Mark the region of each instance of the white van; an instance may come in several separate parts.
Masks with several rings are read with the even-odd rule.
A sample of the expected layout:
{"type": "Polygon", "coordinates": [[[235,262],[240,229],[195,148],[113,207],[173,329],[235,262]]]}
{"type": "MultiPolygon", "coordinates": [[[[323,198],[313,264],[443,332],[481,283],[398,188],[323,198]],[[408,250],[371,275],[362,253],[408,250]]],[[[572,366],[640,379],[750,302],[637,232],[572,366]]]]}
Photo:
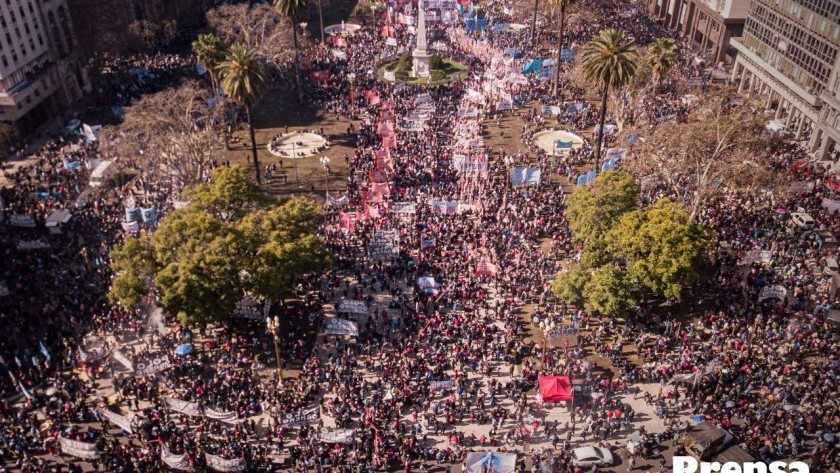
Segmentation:
{"type": "Polygon", "coordinates": [[[815,222],[811,216],[806,213],[798,212],[791,215],[792,221],[798,226],[804,229],[809,230],[813,229],[815,225],[815,222]]]}
{"type": "Polygon", "coordinates": [[[112,161],[102,161],[95,167],[91,174],[90,183],[90,187],[100,187],[104,185],[108,180],[111,176],[111,171],[112,161]]]}

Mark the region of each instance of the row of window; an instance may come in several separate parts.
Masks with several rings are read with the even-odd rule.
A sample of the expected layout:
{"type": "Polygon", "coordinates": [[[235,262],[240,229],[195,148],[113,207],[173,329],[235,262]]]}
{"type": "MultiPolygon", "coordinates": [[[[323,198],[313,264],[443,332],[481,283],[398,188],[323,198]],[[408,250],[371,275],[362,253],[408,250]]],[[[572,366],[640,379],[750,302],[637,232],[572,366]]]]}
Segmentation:
{"type": "MultiPolygon", "coordinates": [[[[17,65],[27,60],[27,52],[36,52],[35,37],[40,47],[44,47],[44,40],[39,30],[39,22],[33,18],[32,25],[35,31],[34,38],[22,6],[20,8],[21,18],[24,31],[28,38],[29,50],[17,23],[17,17],[12,9],[8,10],[14,26],[14,34],[17,41],[13,42],[10,28],[7,27],[5,16],[0,13],[0,25],[5,32],[5,46],[0,36],[0,61],[4,68],[9,68],[10,64],[17,65]],[[15,50],[15,43],[19,49],[15,50]]],[[[63,57],[73,49],[73,42],[70,21],[64,6],[60,6],[57,10],[58,16],[58,22],[53,11],[47,12],[47,19],[51,33],[54,38],[58,55],[63,57]],[[59,22],[61,27],[59,30],[59,22]]],[[[29,2],[30,12],[33,12],[31,2],[29,2]]]]}

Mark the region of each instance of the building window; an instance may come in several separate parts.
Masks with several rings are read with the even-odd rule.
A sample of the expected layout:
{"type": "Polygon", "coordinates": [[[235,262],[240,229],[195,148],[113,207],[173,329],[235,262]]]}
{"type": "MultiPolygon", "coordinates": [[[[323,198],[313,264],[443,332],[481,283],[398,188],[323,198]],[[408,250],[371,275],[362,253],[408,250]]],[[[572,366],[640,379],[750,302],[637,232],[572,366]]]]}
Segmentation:
{"type": "Polygon", "coordinates": [[[682,3],[680,11],[679,20],[679,24],[682,25],[684,24],[687,6],[686,3],[682,3]]]}
{"type": "Polygon", "coordinates": [[[65,11],[64,7],[60,6],[58,9],[59,20],[61,24],[64,34],[67,46],[69,50],[73,50],[73,41],[68,18],[65,11]]]}
{"type": "Polygon", "coordinates": [[[2,61],[3,67],[8,67],[8,60],[6,56],[5,55],[1,57],[0,56],[0,61],[2,61]]]}

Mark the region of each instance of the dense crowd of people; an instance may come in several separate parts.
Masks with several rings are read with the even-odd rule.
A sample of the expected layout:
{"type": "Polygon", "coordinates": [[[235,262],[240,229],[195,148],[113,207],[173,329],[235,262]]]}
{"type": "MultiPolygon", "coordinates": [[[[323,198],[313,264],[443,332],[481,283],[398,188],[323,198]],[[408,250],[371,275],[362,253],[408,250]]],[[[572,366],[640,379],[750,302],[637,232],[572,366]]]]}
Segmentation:
{"type": "MultiPolygon", "coordinates": [[[[550,74],[525,74],[524,83],[499,79],[499,71],[516,78],[533,57],[527,34],[492,27],[511,18],[499,4],[486,31],[469,38],[455,25],[432,27],[429,36],[469,68],[467,77],[437,89],[386,83],[372,73],[382,58],[399,56],[378,31],[365,27],[339,46],[344,56],[323,45],[303,51],[308,71],[303,83],[310,101],[342,119],[363,120],[361,127],[349,126],[356,150],[348,157],[347,204],[327,207],[328,223],[320,232],[336,264],[323,275],[298,280],[295,303],[278,302],[269,311],[298,328],[280,334],[281,363],[293,362],[301,368],[293,378],[272,377],[275,350],[262,320],[233,319],[224,327],[187,327],[166,322],[151,294],[141,310],[127,310],[108,301],[110,249],[124,234],[120,223],[134,202],[154,203],[160,218],[174,206],[177,188],[138,177],[124,187],[86,190],[88,176],[100,158],[98,147],[77,133],[49,139],[28,164],[7,176],[11,186],[0,190],[5,218],[0,225],[0,250],[4,255],[0,316],[9,328],[0,338],[0,440],[0,457],[9,468],[27,472],[80,471],[84,461],[99,471],[162,471],[177,457],[198,472],[214,468],[207,455],[243,463],[249,471],[415,471],[464,461],[466,451],[518,452],[536,471],[581,472],[572,462],[571,448],[581,445],[606,446],[636,431],[653,446],[679,435],[678,419],[697,415],[732,432],[741,446],[758,460],[804,458],[815,472],[837,470],[837,376],[840,341],[831,316],[836,282],[822,267],[835,250],[827,241],[840,224],[831,204],[838,192],[812,168],[797,165],[803,156],[795,145],[776,149],[776,172],[807,185],[778,196],[756,197],[723,192],[705,204],[698,220],[716,236],[711,275],[689,298],[701,315],[696,321],[667,317],[659,324],[652,308],[639,306],[625,321],[554,300],[549,283],[564,262],[578,254],[563,213],[566,196],[557,176],[574,179],[594,153],[588,144],[556,160],[531,143],[533,133],[556,123],[578,133],[593,127],[597,113],[582,85],[563,77],[560,100],[549,99],[550,74]],[[471,146],[505,112],[521,117],[524,152],[471,146]],[[533,395],[537,377],[548,374],[567,375],[584,394],[565,406],[554,406],[533,395]],[[662,432],[646,432],[629,400],[657,381],[662,388],[645,390],[644,401],[668,423],[662,432]],[[579,326],[576,343],[551,346],[531,331],[569,323],[579,326]],[[333,316],[357,322],[358,336],[304,334],[303,326],[319,330],[333,316]],[[527,186],[510,186],[510,164],[544,169],[540,182],[527,186]],[[96,446],[97,458],[61,457],[63,439],[96,446]],[[509,97],[516,107],[534,103],[561,108],[551,119],[540,108],[497,112],[497,97],[509,97]],[[72,217],[48,235],[43,223],[55,210],[70,208],[72,217]],[[789,219],[793,210],[810,213],[815,228],[801,228],[789,219]],[[314,407],[317,417],[293,426],[285,418],[314,407]],[[339,310],[344,300],[361,302],[366,309],[352,316],[339,310]],[[164,356],[171,366],[154,373],[139,369],[164,356]],[[131,420],[131,433],[102,412],[118,413],[131,420]],[[353,430],[347,439],[322,435],[334,429],[353,430]],[[192,354],[172,355],[184,344],[199,346],[192,354]],[[525,305],[532,307],[530,323],[521,316],[525,305]],[[509,47],[525,54],[506,60],[509,47]],[[474,167],[457,167],[456,158],[474,163],[474,167]],[[376,256],[383,245],[390,249],[387,257],[376,256]],[[405,124],[421,120],[420,130],[405,124]]],[[[191,58],[156,56],[103,61],[101,92],[121,104],[196,72],[191,58]]],[[[617,1],[606,1],[602,17],[568,25],[566,44],[576,49],[606,25],[626,29],[641,45],[668,34],[639,11],[617,1]]],[[[692,109],[673,94],[644,101],[635,117],[663,127],[692,109]]],[[[679,198],[683,190],[653,183],[644,199],[679,198]]],[[[702,73],[686,54],[673,76],[687,78],[702,73]]],[[[394,30],[398,45],[408,45],[412,36],[403,24],[394,30]]],[[[540,41],[553,44],[557,39],[548,31],[540,41]]],[[[152,230],[156,219],[143,220],[143,229],[152,230]]]]}

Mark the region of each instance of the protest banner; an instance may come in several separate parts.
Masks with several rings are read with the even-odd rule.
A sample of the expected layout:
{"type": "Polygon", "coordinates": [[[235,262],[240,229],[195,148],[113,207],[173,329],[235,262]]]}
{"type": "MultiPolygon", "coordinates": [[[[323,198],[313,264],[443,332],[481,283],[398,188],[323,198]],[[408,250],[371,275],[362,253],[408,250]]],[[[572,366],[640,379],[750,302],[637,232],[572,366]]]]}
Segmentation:
{"type": "Polygon", "coordinates": [[[359,336],[358,325],[356,322],[348,320],[333,318],[329,318],[325,320],[325,329],[324,333],[329,335],[359,336]]]}
{"type": "Polygon", "coordinates": [[[184,401],[170,397],[164,397],[164,403],[168,409],[177,412],[190,416],[197,417],[202,417],[202,410],[200,404],[193,402],[184,401]]]}
{"type": "Polygon", "coordinates": [[[752,264],[758,262],[765,263],[769,263],[772,258],[772,252],[767,250],[751,250],[746,252],[743,257],[739,260],[738,265],[745,265],[752,264]]]}
{"type": "Polygon", "coordinates": [[[430,93],[426,92],[426,93],[419,94],[415,96],[414,101],[415,105],[419,105],[425,103],[431,103],[433,100],[430,93]]]}
{"type": "Polygon", "coordinates": [[[212,455],[208,453],[205,453],[205,458],[207,466],[215,471],[224,472],[237,472],[246,471],[247,466],[244,458],[230,459],[225,459],[219,456],[212,455]]]}
{"type": "Polygon", "coordinates": [[[627,149],[623,148],[609,148],[606,153],[605,160],[620,160],[625,158],[627,154],[627,149]]]}
{"type": "Polygon", "coordinates": [[[349,203],[349,196],[346,194],[339,198],[332,197],[331,195],[327,194],[327,201],[329,206],[337,207],[341,207],[349,203]]]}
{"type": "Polygon", "coordinates": [[[448,389],[454,387],[454,381],[450,379],[449,380],[435,381],[430,381],[430,389],[433,391],[448,389]]]}
{"type": "Polygon", "coordinates": [[[361,300],[342,299],[339,303],[337,310],[339,312],[351,313],[358,314],[366,314],[368,311],[368,307],[366,302],[361,300]]]}
{"type": "Polygon", "coordinates": [[[473,118],[477,117],[478,112],[476,108],[459,108],[457,111],[457,116],[460,118],[473,118]]]}
{"type": "Polygon", "coordinates": [[[424,125],[422,121],[410,120],[405,122],[405,124],[402,129],[407,132],[422,132],[424,129],[424,125]]]}
{"type": "Polygon", "coordinates": [[[320,420],[320,408],[316,406],[311,408],[291,412],[287,412],[283,414],[281,421],[282,427],[292,427],[305,425],[315,423],[320,420]]]}
{"type": "Polygon", "coordinates": [[[452,158],[452,167],[455,171],[462,172],[466,172],[470,171],[475,172],[486,172],[488,169],[488,161],[487,156],[483,154],[479,155],[472,155],[468,156],[461,154],[455,154],[452,158]]]}
{"type": "Polygon", "coordinates": [[[244,298],[237,303],[231,315],[236,318],[242,318],[254,320],[262,320],[265,318],[261,307],[262,305],[259,300],[247,294],[244,298]]]}
{"type": "Polygon", "coordinates": [[[434,277],[428,276],[423,276],[425,277],[420,277],[417,279],[417,283],[420,288],[426,288],[435,287],[438,285],[437,284],[434,277]]]}
{"type": "Polygon", "coordinates": [[[133,433],[132,422],[134,418],[133,412],[130,416],[124,416],[120,414],[111,411],[107,409],[100,408],[99,411],[100,415],[105,418],[110,422],[115,425],[119,427],[123,430],[129,433],[133,433]]]}
{"type": "Polygon", "coordinates": [[[154,374],[169,368],[172,366],[169,356],[164,354],[164,355],[138,362],[135,366],[135,376],[144,376],[154,374]]]}
{"type": "Polygon", "coordinates": [[[784,286],[778,285],[772,285],[763,287],[759,295],[759,301],[761,301],[772,298],[777,299],[781,301],[785,300],[787,296],[787,290],[784,286]]]}
{"type": "Polygon", "coordinates": [[[9,217],[9,222],[11,226],[28,228],[32,228],[36,226],[36,222],[34,217],[30,215],[22,214],[14,214],[9,217]]]}
{"type": "Polygon", "coordinates": [[[669,384],[671,384],[679,382],[691,384],[695,383],[699,378],[699,372],[693,372],[689,373],[677,374],[673,375],[669,381],[669,384]]]}
{"type": "Polygon", "coordinates": [[[511,178],[512,185],[536,185],[540,183],[541,175],[541,169],[538,167],[514,167],[512,171],[511,178]]]}
{"type": "Polygon", "coordinates": [[[135,221],[130,221],[132,222],[121,222],[122,230],[128,233],[139,232],[140,228],[139,222],[135,221]]]}
{"type": "Polygon", "coordinates": [[[476,264],[475,275],[478,276],[495,276],[497,272],[496,266],[487,259],[483,259],[476,264]]]}
{"type": "Polygon", "coordinates": [[[99,458],[99,454],[98,450],[94,444],[87,443],[74,440],[63,437],[59,437],[59,441],[62,453],[84,459],[91,460],[95,460],[99,458]]]}
{"type": "Polygon", "coordinates": [[[545,339],[551,340],[558,339],[565,336],[573,336],[579,334],[579,326],[576,324],[565,324],[558,326],[554,327],[545,332],[545,339]]]}
{"type": "Polygon", "coordinates": [[[448,214],[458,214],[460,210],[460,202],[456,201],[432,201],[431,203],[433,211],[437,213],[448,214]]]}
{"type": "Polygon", "coordinates": [[[232,411],[226,412],[222,411],[218,411],[206,406],[202,409],[205,417],[229,424],[237,424],[239,421],[236,412],[232,411]]]}
{"type": "Polygon", "coordinates": [[[421,243],[420,248],[423,249],[434,248],[436,245],[436,240],[435,238],[431,238],[429,239],[421,239],[421,243]]]}
{"type": "Polygon", "coordinates": [[[18,250],[27,250],[25,251],[33,250],[46,249],[50,247],[49,243],[47,241],[40,239],[36,239],[32,240],[19,240],[15,243],[18,250]]]}
{"type": "Polygon", "coordinates": [[[513,108],[513,102],[509,100],[503,100],[496,103],[496,111],[503,111],[512,110],[513,108]]]}
{"type": "Polygon", "coordinates": [[[352,443],[356,429],[337,429],[323,428],[319,430],[318,437],[319,441],[326,443],[333,443],[348,444],[352,443]]]}
{"type": "Polygon", "coordinates": [[[172,469],[184,471],[192,471],[192,467],[189,461],[186,453],[179,455],[173,454],[164,443],[161,447],[161,452],[160,454],[162,462],[172,469]]]}
{"type": "Polygon", "coordinates": [[[389,209],[390,213],[403,214],[416,214],[416,204],[412,202],[392,202],[389,209]]]}

